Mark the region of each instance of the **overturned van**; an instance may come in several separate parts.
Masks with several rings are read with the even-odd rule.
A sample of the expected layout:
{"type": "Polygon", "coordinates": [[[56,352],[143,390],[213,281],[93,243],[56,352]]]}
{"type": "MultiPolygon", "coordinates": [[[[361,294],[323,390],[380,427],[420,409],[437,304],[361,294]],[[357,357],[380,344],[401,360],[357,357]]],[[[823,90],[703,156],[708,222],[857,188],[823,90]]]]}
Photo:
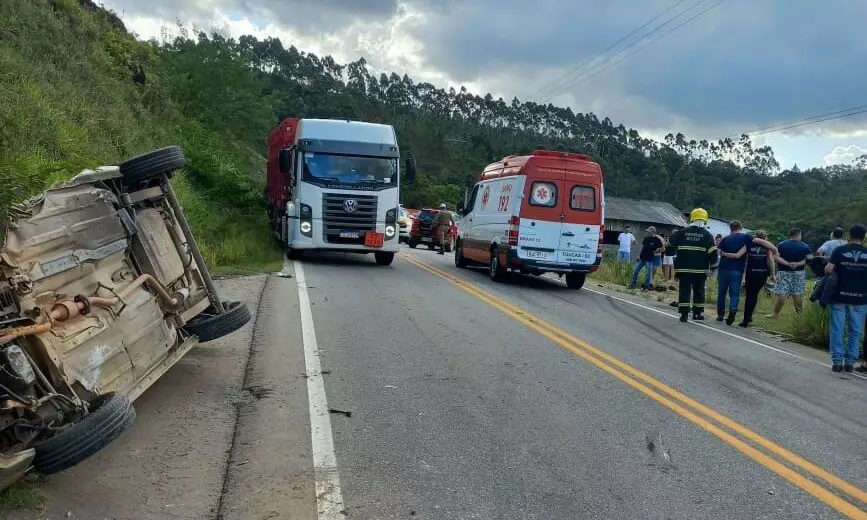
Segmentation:
{"type": "Polygon", "coordinates": [[[568,287],[578,289],[583,286],[587,274],[597,270],[602,258],[602,244],[604,228],[604,201],[603,176],[600,166],[585,155],[557,151],[537,150],[532,155],[510,156],[487,166],[469,195],[466,205],[459,212],[463,218],[455,251],[455,265],[462,268],[472,263],[486,265],[492,280],[501,281],[508,271],[538,275],[553,271],[565,277],[568,287]]]}
{"type": "Polygon", "coordinates": [[[132,402],[194,346],[234,332],[251,319],[243,303],[221,302],[169,181],[172,173],[185,165],[185,156],[179,147],[168,147],[130,160],[118,166],[85,170],[69,181],[12,208],[12,216],[0,231],[0,490],[32,468],[46,475],[71,467],[106,446],[135,420],[132,402]]]}

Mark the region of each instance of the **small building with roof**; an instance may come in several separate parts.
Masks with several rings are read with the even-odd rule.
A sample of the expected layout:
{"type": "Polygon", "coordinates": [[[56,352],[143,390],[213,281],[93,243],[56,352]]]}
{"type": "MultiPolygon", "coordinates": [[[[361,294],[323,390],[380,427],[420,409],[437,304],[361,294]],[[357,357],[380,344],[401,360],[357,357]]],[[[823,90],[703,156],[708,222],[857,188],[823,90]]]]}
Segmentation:
{"type": "Polygon", "coordinates": [[[659,233],[669,236],[674,230],[688,226],[688,222],[682,211],[669,203],[660,201],[642,200],[606,196],[604,218],[605,230],[603,240],[606,247],[616,250],[619,246],[617,238],[622,231],[628,226],[637,240],[632,250],[632,257],[637,258],[642,240],[647,234],[646,229],[651,226],[655,227],[659,233]]]}

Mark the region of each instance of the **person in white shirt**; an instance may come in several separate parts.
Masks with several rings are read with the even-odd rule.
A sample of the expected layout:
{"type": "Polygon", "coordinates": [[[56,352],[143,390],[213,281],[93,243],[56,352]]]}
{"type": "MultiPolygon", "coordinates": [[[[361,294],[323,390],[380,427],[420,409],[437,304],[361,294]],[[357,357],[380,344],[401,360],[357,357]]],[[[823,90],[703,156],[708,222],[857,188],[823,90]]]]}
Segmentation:
{"type": "Polygon", "coordinates": [[[631,256],[632,246],[637,242],[633,234],[632,234],[629,226],[626,226],[623,232],[619,233],[618,240],[619,244],[618,261],[627,263],[631,261],[631,256]]]}
{"type": "Polygon", "coordinates": [[[844,229],[840,227],[836,227],[831,234],[830,240],[827,241],[820,246],[817,251],[817,256],[825,257],[826,259],[831,257],[834,249],[847,243],[843,238],[844,236],[844,229]]]}

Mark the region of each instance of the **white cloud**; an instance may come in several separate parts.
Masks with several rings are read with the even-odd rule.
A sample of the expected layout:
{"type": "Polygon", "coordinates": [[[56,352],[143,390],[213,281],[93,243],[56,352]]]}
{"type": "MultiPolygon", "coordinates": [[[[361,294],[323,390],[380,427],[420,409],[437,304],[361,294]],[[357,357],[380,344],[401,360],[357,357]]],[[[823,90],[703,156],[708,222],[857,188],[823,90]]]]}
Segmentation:
{"type": "MultiPolygon", "coordinates": [[[[285,6],[281,0],[103,0],[105,6],[117,10],[128,27],[144,38],[176,35],[176,15],[186,26],[218,31],[234,38],[248,33],[259,38],[276,37],[304,52],[331,56],[339,63],[347,63],[364,56],[374,74],[396,72],[444,88],[465,86],[472,93],[483,95],[489,92],[496,98],[547,101],[539,90],[585,59],[599,52],[611,34],[624,32],[665,4],[667,0],[652,0],[641,9],[626,12],[613,8],[603,13],[596,31],[580,39],[568,21],[550,26],[548,33],[533,33],[534,25],[518,10],[504,8],[493,11],[476,6],[443,0],[295,0],[291,5],[317,10],[327,20],[314,24],[303,16],[289,18],[278,15],[285,6]],[[522,27],[518,34],[503,29],[522,27]],[[529,39],[519,34],[534,34],[529,39]]],[[[735,48],[726,47],[718,27],[713,45],[708,44],[707,28],[697,25],[673,38],[668,38],[635,59],[587,81],[577,81],[556,91],[552,103],[571,106],[575,112],[591,112],[655,138],[682,131],[689,139],[713,139],[804,116],[814,100],[796,91],[777,99],[786,90],[743,88],[731,90],[723,79],[738,77],[738,66],[746,66],[735,48]],[[685,51],[706,52],[700,61],[685,51]]],[[[756,147],[768,141],[786,162],[797,161],[801,167],[820,166],[828,149],[839,146],[824,158],[825,164],[847,145],[867,146],[867,121],[847,118],[761,136],[753,143],[756,147]],[[777,142],[793,144],[779,150],[777,142]]],[[[712,11],[707,22],[727,24],[766,35],[731,11],[712,11]]],[[[775,83],[785,82],[789,68],[800,69],[784,59],[780,69],[768,70],[764,55],[754,57],[764,65],[747,71],[752,75],[767,71],[775,83]]],[[[563,0],[540,0],[534,8],[542,13],[558,9],[563,0]]],[[[860,94],[851,92],[840,88],[827,94],[842,102],[860,94]]],[[[809,34],[814,39],[831,30],[819,28],[809,34]]],[[[764,52],[769,56],[782,52],[775,47],[764,52]]],[[[831,77],[834,69],[816,77],[831,77]]]]}
{"type": "Polygon", "coordinates": [[[851,144],[847,146],[837,146],[829,153],[824,158],[824,165],[829,166],[841,164],[851,165],[861,156],[867,154],[867,149],[866,149],[854,144],[851,144]]]}

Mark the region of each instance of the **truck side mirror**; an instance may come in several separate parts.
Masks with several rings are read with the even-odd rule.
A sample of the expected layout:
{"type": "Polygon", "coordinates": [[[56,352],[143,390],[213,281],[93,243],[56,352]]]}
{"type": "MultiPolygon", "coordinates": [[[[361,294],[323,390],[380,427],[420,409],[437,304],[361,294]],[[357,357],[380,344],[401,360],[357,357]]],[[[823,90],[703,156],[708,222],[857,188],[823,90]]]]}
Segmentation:
{"type": "Polygon", "coordinates": [[[291,151],[287,149],[282,149],[284,150],[280,150],[278,158],[278,166],[281,173],[290,173],[292,170],[292,166],[291,151]]]}
{"type": "Polygon", "coordinates": [[[414,156],[411,155],[406,158],[405,165],[405,178],[407,182],[414,182],[416,177],[417,170],[416,169],[416,162],[414,156]]]}

